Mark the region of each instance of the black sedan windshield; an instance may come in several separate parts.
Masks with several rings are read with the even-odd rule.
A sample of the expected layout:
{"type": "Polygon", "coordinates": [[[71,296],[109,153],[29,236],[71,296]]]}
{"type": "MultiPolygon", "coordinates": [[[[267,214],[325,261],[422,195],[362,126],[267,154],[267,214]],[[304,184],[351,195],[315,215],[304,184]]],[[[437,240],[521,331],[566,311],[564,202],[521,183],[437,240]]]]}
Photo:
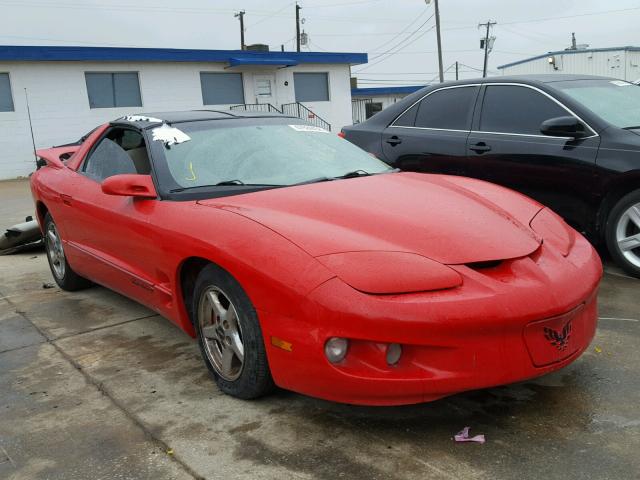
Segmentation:
{"type": "Polygon", "coordinates": [[[389,166],[347,141],[325,130],[307,125],[295,124],[290,120],[291,124],[275,123],[248,124],[242,121],[226,121],[224,126],[217,121],[179,123],[172,126],[179,129],[178,142],[155,149],[164,155],[165,170],[172,179],[173,191],[190,190],[209,187],[213,189],[231,185],[242,186],[284,186],[339,177],[382,173],[392,170],[389,166]]]}

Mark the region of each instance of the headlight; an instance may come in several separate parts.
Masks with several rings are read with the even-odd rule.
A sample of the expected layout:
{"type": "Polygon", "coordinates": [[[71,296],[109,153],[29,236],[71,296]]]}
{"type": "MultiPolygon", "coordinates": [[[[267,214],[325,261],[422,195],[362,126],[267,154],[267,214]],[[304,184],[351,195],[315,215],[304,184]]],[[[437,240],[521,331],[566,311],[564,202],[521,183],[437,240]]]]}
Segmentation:
{"type": "Polygon", "coordinates": [[[564,222],[564,220],[548,208],[544,208],[531,220],[530,227],[543,238],[544,243],[560,251],[563,256],[567,256],[574,244],[576,232],[564,222]]]}
{"type": "Polygon", "coordinates": [[[317,257],[320,262],[339,277],[343,281],[355,289],[366,293],[377,294],[386,294],[420,292],[438,290],[456,287],[462,284],[462,277],[453,269],[435,261],[417,254],[404,252],[368,251],[330,254],[317,257]]]}

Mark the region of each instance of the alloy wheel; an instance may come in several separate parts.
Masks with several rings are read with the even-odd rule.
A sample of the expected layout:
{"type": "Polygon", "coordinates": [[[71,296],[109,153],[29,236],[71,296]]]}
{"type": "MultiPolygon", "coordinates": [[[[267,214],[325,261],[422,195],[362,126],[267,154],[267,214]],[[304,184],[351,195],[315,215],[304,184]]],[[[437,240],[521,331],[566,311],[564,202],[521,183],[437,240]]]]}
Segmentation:
{"type": "Polygon", "coordinates": [[[244,346],[242,338],[242,332],[236,308],[226,294],[219,287],[211,286],[204,291],[200,298],[198,312],[198,320],[205,354],[218,375],[228,381],[233,381],[239,378],[242,372],[244,363],[244,346]]]}
{"type": "Polygon", "coordinates": [[[65,264],[65,257],[62,243],[55,224],[52,222],[48,224],[45,239],[46,251],[52,267],[53,272],[57,279],[61,280],[64,278],[66,269],[65,264]]]}
{"type": "Polygon", "coordinates": [[[623,212],[618,221],[616,228],[616,242],[621,253],[626,260],[633,265],[640,268],[640,203],[636,203],[623,212]]]}

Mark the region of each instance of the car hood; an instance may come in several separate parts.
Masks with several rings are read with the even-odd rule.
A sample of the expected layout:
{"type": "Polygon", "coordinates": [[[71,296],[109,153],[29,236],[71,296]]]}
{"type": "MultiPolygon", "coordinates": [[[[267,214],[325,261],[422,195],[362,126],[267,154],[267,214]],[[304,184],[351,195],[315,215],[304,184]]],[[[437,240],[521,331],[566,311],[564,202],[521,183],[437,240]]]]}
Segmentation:
{"type": "Polygon", "coordinates": [[[281,188],[228,197],[199,201],[201,205],[220,208],[240,214],[275,231],[315,257],[343,252],[366,251],[386,251],[415,253],[444,264],[457,264],[507,259],[526,256],[538,248],[542,240],[529,228],[529,223],[542,206],[530,199],[507,189],[481,181],[460,177],[406,173],[386,174],[281,188]]]}

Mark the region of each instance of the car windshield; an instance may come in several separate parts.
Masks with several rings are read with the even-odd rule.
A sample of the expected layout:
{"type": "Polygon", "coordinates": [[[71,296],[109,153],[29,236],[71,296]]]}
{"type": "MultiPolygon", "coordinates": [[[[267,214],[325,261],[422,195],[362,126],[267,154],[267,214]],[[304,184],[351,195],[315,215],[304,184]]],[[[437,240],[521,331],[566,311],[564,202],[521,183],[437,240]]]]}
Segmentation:
{"type": "Polygon", "coordinates": [[[238,121],[239,126],[232,126],[227,121],[223,127],[218,121],[181,123],[173,125],[186,135],[181,142],[161,148],[165,158],[166,167],[175,184],[174,191],[212,186],[249,185],[287,186],[301,183],[331,179],[345,175],[353,176],[382,173],[392,171],[389,166],[347,141],[325,130],[307,125],[293,124],[249,124],[238,121]]]}
{"type": "Polygon", "coordinates": [[[554,82],[553,85],[611,124],[621,128],[640,128],[640,87],[631,83],[619,80],[579,80],[575,81],[554,82]]]}

